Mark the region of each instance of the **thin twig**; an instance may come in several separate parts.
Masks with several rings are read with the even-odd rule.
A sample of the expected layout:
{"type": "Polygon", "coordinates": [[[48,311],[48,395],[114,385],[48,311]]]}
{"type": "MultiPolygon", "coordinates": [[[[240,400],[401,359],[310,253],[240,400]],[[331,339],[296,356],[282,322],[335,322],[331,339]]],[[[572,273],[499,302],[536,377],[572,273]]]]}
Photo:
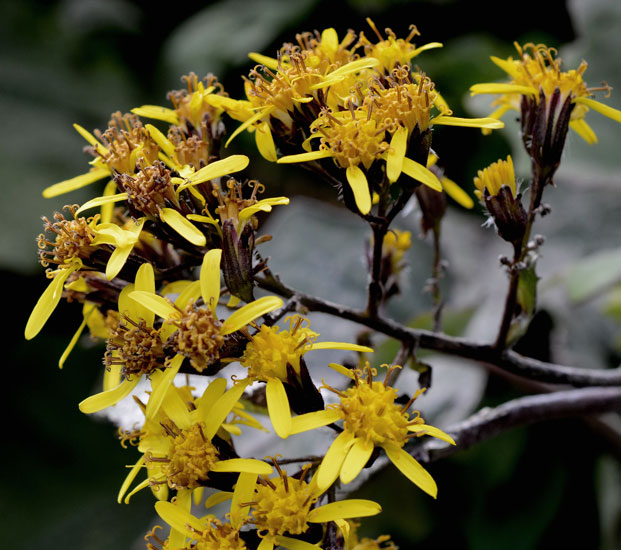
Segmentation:
{"type": "MultiPolygon", "coordinates": [[[[518,398],[494,408],[484,408],[468,418],[446,429],[455,441],[456,445],[449,445],[434,439],[423,440],[411,450],[411,454],[425,464],[456,453],[513,428],[546,420],[599,414],[614,411],[621,411],[621,388],[603,387],[590,387],[529,396],[518,398]]],[[[621,439],[621,435],[616,433],[617,439],[621,439]]]]}
{"type": "Polygon", "coordinates": [[[424,330],[410,328],[392,320],[379,317],[370,319],[365,312],[299,292],[285,285],[275,277],[257,278],[259,286],[287,298],[295,295],[300,303],[310,310],[325,313],[358,323],[403,342],[417,343],[422,348],[494,365],[510,373],[542,382],[558,384],[568,384],[576,387],[595,386],[621,386],[621,367],[610,369],[580,368],[545,362],[523,356],[511,350],[499,350],[492,344],[479,342],[424,330]]]}

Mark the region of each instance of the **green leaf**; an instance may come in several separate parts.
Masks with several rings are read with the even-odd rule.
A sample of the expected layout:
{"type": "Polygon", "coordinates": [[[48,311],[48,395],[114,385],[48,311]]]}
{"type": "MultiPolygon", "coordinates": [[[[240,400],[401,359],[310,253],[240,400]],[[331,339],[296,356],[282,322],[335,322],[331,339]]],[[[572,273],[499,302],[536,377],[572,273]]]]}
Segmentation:
{"type": "Polygon", "coordinates": [[[570,299],[574,302],[580,302],[586,300],[612,285],[621,279],[621,249],[615,249],[611,250],[605,250],[584,258],[574,265],[569,274],[567,280],[569,295],[570,299]]]}

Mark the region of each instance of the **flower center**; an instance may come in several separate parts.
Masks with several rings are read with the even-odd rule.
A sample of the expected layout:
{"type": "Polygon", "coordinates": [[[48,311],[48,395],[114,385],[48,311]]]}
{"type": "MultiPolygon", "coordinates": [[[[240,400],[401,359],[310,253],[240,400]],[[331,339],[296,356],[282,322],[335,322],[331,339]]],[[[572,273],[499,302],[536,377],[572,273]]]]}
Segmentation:
{"type": "MultiPolygon", "coordinates": [[[[265,66],[260,70],[254,69],[250,72],[247,81],[247,95],[252,104],[259,107],[271,105],[284,113],[293,112],[296,105],[295,99],[314,96],[311,86],[317,83],[321,77],[321,73],[316,69],[309,67],[306,63],[306,55],[292,51],[289,55],[289,66],[285,67],[281,66],[275,73],[265,66]]],[[[283,123],[287,123],[286,116],[283,123]]],[[[278,117],[277,111],[274,116],[278,117]]]]}
{"type": "Polygon", "coordinates": [[[191,364],[198,372],[202,372],[207,366],[218,359],[221,346],[224,342],[224,337],[220,333],[221,324],[210,309],[205,307],[201,308],[197,307],[191,302],[185,309],[180,319],[169,321],[179,328],[173,336],[176,351],[184,355],[190,359],[191,364]]]}
{"type": "Polygon", "coordinates": [[[384,86],[378,81],[375,85],[370,86],[369,93],[365,99],[363,106],[378,120],[380,125],[387,128],[390,133],[395,132],[400,124],[407,128],[410,134],[417,126],[421,133],[428,129],[431,117],[430,112],[437,98],[437,94],[434,90],[434,83],[422,75],[418,76],[418,83],[412,82],[409,70],[405,66],[392,70],[388,88],[384,86]]]}
{"type": "Polygon", "coordinates": [[[145,214],[156,218],[160,208],[167,206],[167,201],[175,205],[179,204],[170,180],[170,171],[163,162],[157,161],[151,166],[144,165],[134,177],[128,174],[116,174],[115,180],[120,189],[128,193],[128,201],[132,207],[145,214]]]}
{"type": "Polygon", "coordinates": [[[408,431],[409,415],[403,407],[393,403],[397,397],[397,391],[392,387],[386,386],[381,382],[371,380],[371,374],[366,381],[356,378],[356,385],[341,393],[341,402],[339,406],[344,422],[345,429],[354,433],[357,438],[361,438],[371,442],[375,445],[381,445],[392,442],[400,446],[404,445],[408,437],[408,431]]]}
{"type": "Polygon", "coordinates": [[[134,375],[140,376],[144,374],[148,375],[156,369],[165,367],[165,355],[162,342],[158,331],[146,325],[145,321],[141,320],[137,323],[126,317],[125,320],[130,324],[122,323],[112,330],[112,336],[107,343],[107,350],[105,356],[105,363],[108,367],[115,363],[123,366],[121,371],[127,379],[134,375]]]}
{"type": "Polygon", "coordinates": [[[180,430],[173,425],[173,427],[165,426],[169,434],[174,437],[168,455],[168,463],[165,469],[167,475],[168,485],[172,488],[186,488],[190,489],[198,487],[208,479],[208,474],[214,464],[218,459],[218,451],[211,442],[207,440],[203,432],[204,424],[198,423],[185,430],[180,430]]]}
{"type": "Polygon", "coordinates": [[[40,262],[43,267],[48,267],[50,263],[61,265],[66,264],[77,258],[83,259],[88,258],[95,249],[91,244],[95,237],[95,233],[90,225],[94,218],[75,218],[75,214],[78,205],[64,207],[72,213],[75,219],[66,219],[59,211],[54,214],[54,222],[50,221],[47,217],[43,217],[44,224],[44,231],[55,234],[55,241],[48,240],[45,233],[39,235],[37,241],[39,250],[40,262]]]}
{"type": "Polygon", "coordinates": [[[199,534],[196,535],[196,542],[192,547],[193,550],[246,550],[246,546],[244,540],[240,538],[238,530],[234,528],[229,524],[223,524],[215,518],[210,518],[207,528],[199,534]]]}
{"type": "Polygon", "coordinates": [[[320,148],[330,150],[333,154],[334,158],[341,168],[362,164],[368,169],[374,161],[389,148],[389,144],[384,141],[385,127],[379,127],[376,120],[367,116],[367,112],[362,110],[352,110],[334,115],[328,109],[321,112],[318,119],[312,124],[311,131],[317,131],[322,135],[320,148]]]}
{"type": "Polygon", "coordinates": [[[301,479],[288,478],[286,472],[281,472],[281,477],[269,479],[258,478],[264,484],[257,487],[253,507],[254,521],[259,532],[260,536],[273,535],[281,535],[288,533],[293,535],[303,533],[308,529],[307,516],[311,506],[316,500],[310,486],[301,479]]]}
{"type": "Polygon", "coordinates": [[[203,140],[207,140],[210,132],[214,131],[220,120],[221,110],[212,106],[204,99],[211,93],[226,96],[222,85],[215,76],[209,75],[200,80],[193,71],[181,78],[186,83],[187,89],[171,91],[168,96],[185,131],[186,135],[195,135],[199,132],[203,140]],[[210,126],[209,131],[206,125],[210,126]]]}
{"type": "Polygon", "coordinates": [[[286,319],[290,321],[289,330],[279,331],[278,326],[270,327],[262,324],[258,333],[254,335],[248,344],[240,361],[243,366],[249,368],[249,376],[254,379],[265,381],[272,376],[283,380],[287,380],[287,365],[291,365],[298,374],[300,367],[300,358],[309,348],[318,335],[307,326],[302,326],[304,322],[310,323],[305,319],[299,316],[286,319]]]}
{"type": "Polygon", "coordinates": [[[510,155],[506,161],[500,160],[492,164],[483,170],[479,170],[477,177],[473,178],[476,188],[475,193],[480,200],[485,191],[491,196],[497,195],[503,186],[509,186],[512,192],[514,198],[516,195],[516,186],[513,163],[510,155]]]}
{"type": "Polygon", "coordinates": [[[200,131],[200,135],[186,136],[184,132],[178,127],[174,126],[169,129],[168,138],[175,147],[175,152],[177,159],[181,165],[191,165],[197,171],[207,165],[210,152],[210,145],[206,138],[208,134],[206,125],[206,121],[203,121],[200,131]]]}
{"type": "Polygon", "coordinates": [[[119,111],[112,115],[107,131],[102,133],[96,130],[95,135],[102,141],[108,150],[107,154],[103,155],[102,159],[105,164],[115,172],[122,173],[135,173],[138,153],[150,164],[158,159],[159,147],[153,140],[136,115],[130,114],[122,115],[119,111]]]}

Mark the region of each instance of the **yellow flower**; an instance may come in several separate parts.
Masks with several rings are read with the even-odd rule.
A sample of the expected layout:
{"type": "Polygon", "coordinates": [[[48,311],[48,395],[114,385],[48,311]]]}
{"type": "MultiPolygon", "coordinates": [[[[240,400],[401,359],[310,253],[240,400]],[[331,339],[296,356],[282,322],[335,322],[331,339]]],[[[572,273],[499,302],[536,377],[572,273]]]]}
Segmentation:
{"type": "Polygon", "coordinates": [[[519,59],[502,59],[492,56],[491,60],[511,77],[510,83],[487,83],[473,85],[470,90],[472,95],[484,93],[489,94],[501,94],[501,97],[493,103],[499,106],[490,116],[497,119],[509,110],[520,110],[520,100],[523,95],[538,103],[540,91],[549,105],[554,92],[558,89],[561,97],[555,109],[560,109],[568,96],[575,106],[570,116],[570,127],[590,144],[597,143],[597,137],[584,118],[588,110],[592,109],[616,121],[621,123],[621,111],[610,107],[591,98],[595,91],[610,91],[609,86],[588,89],[582,77],[588,66],[584,60],[578,68],[567,71],[561,71],[561,60],[555,57],[556,51],[541,44],[537,45],[529,43],[522,47],[518,43],[514,43],[519,55],[519,59]]]}
{"type": "Polygon", "coordinates": [[[474,180],[476,189],[475,194],[479,199],[483,200],[483,195],[486,189],[489,196],[494,196],[498,194],[503,186],[508,186],[514,198],[517,194],[513,162],[509,154],[506,161],[500,160],[492,164],[483,170],[479,170],[474,180]]]}
{"type": "Polygon", "coordinates": [[[373,349],[369,347],[339,342],[315,342],[319,334],[309,329],[310,321],[298,316],[289,319],[289,330],[279,330],[278,326],[271,326],[262,325],[249,342],[240,361],[241,365],[248,368],[248,380],[266,382],[266,395],[268,412],[275,431],[281,438],[287,438],[290,432],[292,419],[289,400],[283,382],[288,383],[288,368],[292,368],[296,376],[300,379],[300,360],[309,350],[334,349],[373,353],[373,349]],[[305,321],[308,325],[304,326],[305,321]]]}
{"type": "MultiPolygon", "coordinates": [[[[331,445],[317,471],[317,484],[325,490],[339,477],[342,483],[347,484],[356,478],[368,461],[376,447],[381,447],[396,467],[411,481],[435,498],[437,487],[432,477],[403,447],[410,438],[425,435],[430,435],[454,444],[453,440],[449,435],[434,427],[425,424],[417,411],[412,419],[407,411],[414,401],[424,390],[418,390],[405,406],[396,405],[397,389],[372,379],[376,371],[367,366],[365,370],[366,377],[362,378],[363,372],[351,371],[339,365],[330,365],[339,371],[354,379],[354,386],[342,391],[327,387],[340,397],[340,403],[323,411],[309,413],[293,418],[291,434],[314,429],[340,420],[344,421],[344,429],[331,445]]],[[[389,372],[396,368],[402,368],[396,365],[389,372]]]]}
{"type": "MultiPolygon", "coordinates": [[[[250,161],[246,155],[234,155],[211,163],[196,171],[190,166],[178,166],[177,161],[162,154],[163,162],[157,162],[150,166],[143,163],[140,171],[135,175],[121,175],[116,178],[117,184],[126,191],[112,195],[105,195],[86,202],[77,212],[81,212],[90,208],[107,205],[126,200],[136,210],[145,214],[151,219],[159,219],[195,246],[202,247],[206,245],[206,238],[204,232],[191,223],[181,211],[179,196],[182,191],[188,190],[192,197],[204,205],[206,200],[201,194],[195,191],[194,187],[205,182],[244,170],[250,161]],[[164,164],[176,165],[183,177],[171,177],[171,171],[164,164]]],[[[169,152],[166,143],[171,144],[156,128],[152,127],[148,129],[156,135],[164,151],[169,152]]]]}
{"type": "Polygon", "coordinates": [[[96,249],[95,241],[96,237],[95,228],[100,215],[89,218],[77,217],[78,210],[76,205],[65,207],[73,214],[73,219],[67,219],[61,214],[57,212],[54,217],[54,223],[44,216],[45,231],[54,235],[54,241],[49,240],[45,234],[39,234],[38,242],[40,262],[45,268],[54,263],[56,270],[48,269],[45,275],[52,280],[36,304],[28,320],[25,330],[25,338],[29,340],[35,337],[43,327],[57,306],[62,296],[64,285],[72,274],[83,267],[83,260],[87,260],[96,249]]]}
{"type": "Polygon", "coordinates": [[[114,405],[131,393],[143,376],[149,375],[154,389],[150,399],[155,401],[165,388],[155,392],[155,387],[162,379],[171,382],[181,366],[181,361],[175,358],[167,361],[163,348],[164,339],[160,330],[154,329],[154,316],[152,312],[130,299],[128,295],[136,289],[143,292],[154,292],[155,286],[153,267],[145,263],[138,269],[134,285],[128,285],[120,292],[118,307],[121,317],[109,340],[105,361],[107,369],[104,384],[104,391],[89,397],[78,405],[83,413],[90,414],[114,405]]]}
{"type": "Polygon", "coordinates": [[[221,359],[220,353],[225,337],[241,329],[245,329],[249,323],[261,316],[282,306],[283,302],[279,297],[267,296],[247,304],[234,312],[223,322],[217,317],[216,310],[220,296],[220,273],[221,249],[214,249],[207,252],[204,257],[199,280],[187,286],[177,299],[174,305],[168,300],[152,291],[137,290],[129,294],[130,298],[164,319],[163,331],[166,338],[171,337],[171,343],[181,361],[187,357],[194,368],[200,372],[217,360],[221,359]],[[205,305],[199,307],[197,303],[200,297],[205,305]]]}
{"type": "Polygon", "coordinates": [[[95,131],[97,137],[75,123],[74,128],[91,146],[95,158],[91,163],[92,167],[89,172],[58,183],[47,188],[43,192],[44,197],[51,198],[86,186],[116,173],[124,173],[133,174],[138,159],[142,157],[150,164],[158,158],[159,147],[151,138],[149,134],[135,115],[118,113],[113,114],[107,130],[103,133],[95,131]]]}
{"type": "Polygon", "coordinates": [[[192,492],[203,487],[208,480],[211,472],[242,472],[267,475],[271,472],[271,467],[263,461],[239,458],[220,459],[220,450],[212,441],[243,394],[246,384],[238,384],[226,392],[226,380],[217,378],[206,388],[200,399],[187,401],[177,387],[169,385],[156,416],[148,417],[137,449],[144,454],[129,473],[120,490],[117,500],[128,502],[132,495],[148,486],[166,485],[178,492],[192,492]],[[147,469],[148,477],[125,496],[130,485],[143,467],[147,469]]]}
{"type": "Polygon", "coordinates": [[[417,47],[411,42],[414,37],[421,35],[415,25],[410,25],[410,33],[406,39],[397,38],[393,31],[389,28],[385,29],[387,36],[386,40],[381,34],[371,19],[365,19],[380,41],[373,43],[361,32],[359,42],[362,46],[365,52],[366,56],[377,58],[380,62],[380,66],[385,72],[389,72],[398,65],[409,65],[412,59],[424,51],[435,48],[443,47],[441,43],[433,42],[417,47]]]}

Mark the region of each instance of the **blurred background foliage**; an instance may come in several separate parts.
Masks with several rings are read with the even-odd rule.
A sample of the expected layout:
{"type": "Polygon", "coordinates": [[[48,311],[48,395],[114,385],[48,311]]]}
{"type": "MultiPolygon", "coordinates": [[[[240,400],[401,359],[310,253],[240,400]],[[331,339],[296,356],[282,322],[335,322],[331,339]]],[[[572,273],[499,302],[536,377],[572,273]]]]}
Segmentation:
{"type": "MultiPolygon", "coordinates": [[[[335,27],[341,37],[348,28],[367,31],[365,16],[405,37],[412,23],[422,32],[419,42],[441,41],[446,47],[423,54],[419,62],[459,116],[480,116],[489,112],[490,97],[468,98],[469,85],[503,77],[488,57],[514,55],[512,42],[536,41],[559,47],[569,69],[584,57],[591,64],[585,78],[593,86],[606,79],[616,89],[608,103],[620,109],[621,103],[621,22],[621,4],[614,0],[531,0],[502,4],[493,1],[407,0],[267,0],[170,3],[159,9],[154,3],[123,0],[3,0],[0,21],[0,163],[2,178],[0,268],[10,314],[7,318],[3,415],[9,439],[3,454],[5,476],[0,510],[5,547],[14,549],[75,548],[90,550],[145,547],[140,539],[154,520],[152,496],[143,491],[128,507],[115,504],[116,492],[134,456],[119,448],[112,425],[80,415],[76,404],[91,393],[100,376],[101,348],[86,344],[74,352],[63,372],[55,364],[78,323],[77,305],[63,305],[33,343],[22,340],[26,318],[47,283],[36,260],[35,236],[42,230],[38,217],[92,196],[92,189],[48,201],[40,198],[43,187],[86,171],[83,141],[72,129],[74,121],[89,129],[105,128],[110,113],[148,103],[165,104],[165,94],[188,72],[217,74],[232,97],[242,97],[242,76],[251,68],[250,50],[272,55],[284,41],[292,41],[296,32],[335,27]]],[[[364,525],[369,536],[390,533],[401,548],[436,548],[440,542],[478,550],[557,547],[614,549],[621,543],[619,438],[579,419],[541,423],[505,434],[429,468],[441,487],[437,502],[413,488],[404,488],[399,474],[389,470],[375,477],[359,494],[380,500],[385,512],[364,525]]],[[[538,313],[518,348],[524,354],[580,366],[615,367],[621,358],[621,237],[620,128],[593,112],[588,117],[601,142],[592,148],[572,137],[554,188],[547,193],[554,212],[536,228],[548,238],[537,271],[542,278],[538,313]]],[[[335,214],[333,189],[317,183],[295,167],[278,168],[259,159],[250,140],[241,135],[230,149],[252,156],[252,175],[267,185],[269,194],[295,196],[293,204],[267,221],[276,240],[264,249],[283,278],[302,289],[353,304],[361,297],[350,289],[364,287],[364,227],[342,208],[335,214]],[[329,280],[317,283],[336,247],[343,261],[329,266],[329,280]]],[[[451,304],[446,314],[454,332],[490,339],[495,329],[505,281],[496,256],[508,253],[489,230],[481,229],[482,211],[465,212],[451,208],[442,238],[451,269],[444,286],[451,304]]],[[[491,406],[535,390],[517,381],[486,375],[482,366],[440,357],[424,357],[433,365],[437,399],[421,403],[426,417],[456,422],[476,407],[491,406]]],[[[470,190],[477,170],[512,152],[522,178],[528,177],[528,161],[519,148],[516,127],[508,121],[508,129],[485,138],[477,132],[440,128],[434,136],[434,145],[450,176],[470,190]]],[[[391,313],[413,326],[428,327],[430,299],[420,291],[429,272],[430,244],[419,239],[410,252],[406,296],[391,313]]],[[[414,212],[396,224],[419,234],[414,212]]],[[[342,333],[337,323],[316,327],[342,333]]],[[[382,352],[390,358],[390,343],[384,343],[382,352]]]]}

